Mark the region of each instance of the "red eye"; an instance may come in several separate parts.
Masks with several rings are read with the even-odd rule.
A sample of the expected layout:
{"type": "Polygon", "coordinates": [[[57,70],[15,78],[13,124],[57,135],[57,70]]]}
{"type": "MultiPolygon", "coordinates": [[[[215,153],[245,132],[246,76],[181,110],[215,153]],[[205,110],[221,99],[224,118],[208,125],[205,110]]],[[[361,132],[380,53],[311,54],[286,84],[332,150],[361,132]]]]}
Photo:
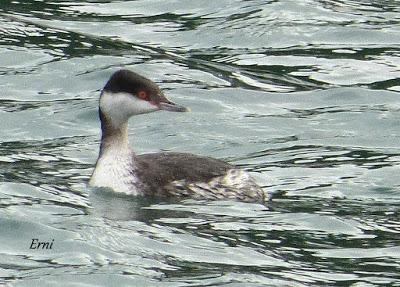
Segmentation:
{"type": "Polygon", "coordinates": [[[147,100],[148,96],[146,92],[147,91],[139,91],[138,94],[137,94],[140,99],[147,100]]]}

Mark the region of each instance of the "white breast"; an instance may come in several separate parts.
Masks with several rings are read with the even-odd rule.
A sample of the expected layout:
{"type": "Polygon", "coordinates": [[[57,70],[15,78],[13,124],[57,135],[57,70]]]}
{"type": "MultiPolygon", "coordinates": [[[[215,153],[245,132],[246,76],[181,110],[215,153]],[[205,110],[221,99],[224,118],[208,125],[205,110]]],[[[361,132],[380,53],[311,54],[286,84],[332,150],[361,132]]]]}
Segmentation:
{"type": "Polygon", "coordinates": [[[89,183],[91,186],[104,187],[110,188],[117,192],[133,195],[138,195],[138,189],[139,181],[135,174],[135,165],[132,159],[133,159],[132,152],[128,151],[119,151],[111,150],[104,152],[97,162],[96,166],[89,183]]]}

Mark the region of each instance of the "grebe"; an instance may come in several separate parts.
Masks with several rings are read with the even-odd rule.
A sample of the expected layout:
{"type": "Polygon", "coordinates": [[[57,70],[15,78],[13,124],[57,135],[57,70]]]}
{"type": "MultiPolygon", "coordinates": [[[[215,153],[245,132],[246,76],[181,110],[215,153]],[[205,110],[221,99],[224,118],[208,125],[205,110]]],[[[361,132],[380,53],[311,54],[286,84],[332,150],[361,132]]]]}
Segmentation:
{"type": "Polygon", "coordinates": [[[189,109],[169,101],[154,82],[138,74],[128,70],[119,70],[112,75],[101,92],[99,103],[99,112],[102,134],[99,155],[89,183],[92,186],[111,188],[116,192],[139,196],[174,197],[188,197],[198,199],[231,199],[250,202],[261,202],[265,200],[264,193],[249,174],[232,165],[217,159],[187,153],[167,152],[137,155],[130,149],[128,141],[128,121],[131,116],[162,110],[178,112],[183,112],[189,109]]]}

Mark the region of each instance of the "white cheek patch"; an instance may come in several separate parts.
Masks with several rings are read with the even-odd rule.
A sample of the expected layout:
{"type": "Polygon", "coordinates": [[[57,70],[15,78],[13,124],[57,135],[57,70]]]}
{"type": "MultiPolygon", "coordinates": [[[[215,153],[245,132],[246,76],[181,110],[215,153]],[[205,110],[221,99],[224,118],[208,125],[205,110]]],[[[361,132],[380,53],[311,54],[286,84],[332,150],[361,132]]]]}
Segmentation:
{"type": "Polygon", "coordinates": [[[130,117],[137,114],[149,113],[160,109],[149,102],[135,97],[127,93],[114,93],[102,91],[100,98],[100,106],[101,110],[111,121],[114,126],[119,126],[125,122],[127,122],[130,117]]]}

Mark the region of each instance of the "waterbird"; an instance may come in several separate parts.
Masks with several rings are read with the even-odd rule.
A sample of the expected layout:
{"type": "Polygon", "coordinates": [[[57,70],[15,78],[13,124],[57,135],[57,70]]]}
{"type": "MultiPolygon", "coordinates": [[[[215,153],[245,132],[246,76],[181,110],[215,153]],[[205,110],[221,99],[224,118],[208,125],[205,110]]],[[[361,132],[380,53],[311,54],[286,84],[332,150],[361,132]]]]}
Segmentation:
{"type": "Polygon", "coordinates": [[[263,202],[266,198],[264,192],[247,172],[233,165],[219,159],[187,153],[175,152],[161,152],[137,155],[129,146],[128,135],[128,121],[133,116],[161,110],[175,112],[187,112],[188,108],[169,101],[156,83],[147,78],[127,69],[122,69],[113,73],[100,93],[99,106],[99,116],[101,124],[101,140],[98,158],[89,182],[91,186],[109,188],[116,192],[137,196],[150,196],[168,198],[186,197],[197,199],[215,200],[220,199],[235,200],[249,202],[263,202]]]}

